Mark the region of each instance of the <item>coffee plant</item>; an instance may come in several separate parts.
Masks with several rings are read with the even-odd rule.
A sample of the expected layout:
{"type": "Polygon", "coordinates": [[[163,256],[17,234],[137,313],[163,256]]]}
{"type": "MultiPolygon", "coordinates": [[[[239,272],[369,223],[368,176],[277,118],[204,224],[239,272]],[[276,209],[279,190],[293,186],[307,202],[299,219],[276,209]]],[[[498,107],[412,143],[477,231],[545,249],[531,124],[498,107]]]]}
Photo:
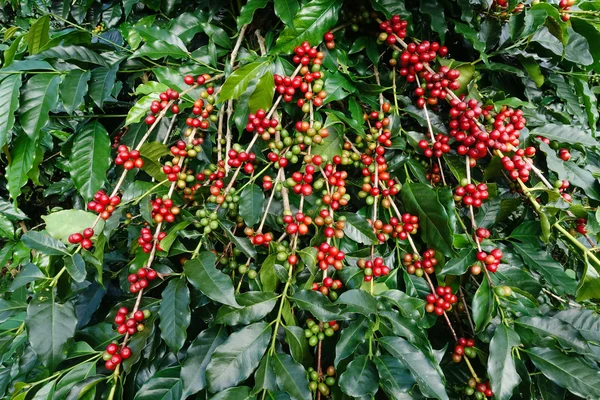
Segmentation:
{"type": "Polygon", "coordinates": [[[600,399],[600,261],[597,242],[600,232],[600,146],[597,140],[600,57],[600,0],[460,0],[456,1],[340,0],[158,1],[15,1],[1,1],[0,162],[0,396],[7,399],[467,399],[600,399]]]}

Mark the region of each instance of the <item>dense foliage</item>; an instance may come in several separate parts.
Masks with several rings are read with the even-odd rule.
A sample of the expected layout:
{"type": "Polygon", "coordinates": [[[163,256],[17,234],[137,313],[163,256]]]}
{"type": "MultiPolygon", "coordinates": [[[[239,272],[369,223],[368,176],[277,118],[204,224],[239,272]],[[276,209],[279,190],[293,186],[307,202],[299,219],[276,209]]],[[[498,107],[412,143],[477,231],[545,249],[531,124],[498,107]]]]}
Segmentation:
{"type": "Polygon", "coordinates": [[[14,1],[1,3],[0,162],[0,397],[15,399],[223,399],[466,398],[529,399],[600,398],[600,318],[596,313],[600,296],[600,261],[596,253],[600,222],[600,148],[597,140],[600,57],[600,1],[435,0],[402,2],[395,0],[251,0],[244,2],[159,0],[131,1],[14,1]]]}

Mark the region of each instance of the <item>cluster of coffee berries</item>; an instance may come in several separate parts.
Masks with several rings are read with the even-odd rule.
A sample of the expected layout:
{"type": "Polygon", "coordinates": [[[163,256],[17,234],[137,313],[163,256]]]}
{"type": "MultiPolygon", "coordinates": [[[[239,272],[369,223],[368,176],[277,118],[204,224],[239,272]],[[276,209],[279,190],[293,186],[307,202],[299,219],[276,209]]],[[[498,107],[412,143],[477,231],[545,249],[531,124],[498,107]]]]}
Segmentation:
{"type": "Polygon", "coordinates": [[[335,385],[336,381],[335,377],[336,371],[333,366],[329,366],[326,370],[325,376],[319,376],[319,373],[311,367],[308,368],[308,371],[310,380],[309,385],[309,389],[314,392],[319,391],[321,395],[325,396],[329,396],[331,391],[331,387],[335,385]]]}
{"type": "Polygon", "coordinates": [[[440,182],[441,180],[441,173],[440,168],[438,164],[433,164],[430,169],[426,173],[426,179],[431,182],[432,186],[440,182]]]}
{"type": "Polygon", "coordinates": [[[124,145],[119,145],[117,151],[117,156],[115,159],[115,165],[123,165],[124,169],[129,170],[135,168],[141,168],[144,166],[144,162],[138,150],[132,150],[130,151],[128,147],[124,145]]]}
{"type": "Polygon", "coordinates": [[[475,233],[475,237],[478,242],[480,243],[485,239],[489,238],[491,234],[489,230],[485,228],[478,228],[475,233]]]}
{"type": "Polygon", "coordinates": [[[337,221],[335,221],[327,208],[321,208],[318,215],[314,219],[314,224],[319,227],[324,226],[323,234],[328,238],[334,238],[340,239],[344,237],[343,229],[345,228],[345,223],[346,219],[344,216],[340,216],[337,221]]]}
{"type": "MultiPolygon", "coordinates": [[[[350,195],[346,193],[346,180],[349,174],[345,171],[334,171],[333,164],[326,164],[324,170],[326,180],[327,179],[332,190],[331,194],[327,193],[322,196],[321,200],[323,205],[329,206],[333,211],[338,210],[340,206],[346,206],[350,199],[350,195]]],[[[334,163],[336,161],[334,156],[334,163]]]]}
{"type": "Polygon", "coordinates": [[[474,395],[476,400],[482,400],[487,397],[491,397],[495,394],[491,391],[490,381],[479,383],[473,378],[469,379],[467,388],[465,388],[465,394],[469,396],[474,395]]]}
{"type": "Polygon", "coordinates": [[[477,208],[481,206],[484,200],[485,200],[489,197],[488,188],[485,183],[481,183],[477,185],[470,183],[464,186],[459,186],[455,189],[454,196],[455,201],[462,201],[464,205],[468,206],[472,206],[477,208]]]}
{"type": "Polygon", "coordinates": [[[325,277],[321,283],[313,282],[312,286],[312,290],[321,292],[324,295],[329,297],[331,301],[337,300],[338,296],[336,290],[341,289],[343,285],[340,279],[334,279],[330,277],[325,277]]]}
{"type": "Polygon", "coordinates": [[[114,319],[115,324],[117,324],[117,332],[122,335],[127,334],[130,336],[135,334],[135,333],[143,331],[146,328],[142,322],[146,319],[151,315],[149,310],[139,310],[132,314],[130,314],[129,310],[125,307],[120,307],[114,319]]]}
{"type": "Polygon", "coordinates": [[[401,53],[399,58],[400,64],[399,74],[404,77],[409,82],[415,82],[418,74],[428,66],[430,61],[435,60],[437,56],[445,57],[448,53],[448,49],[436,42],[423,41],[419,44],[411,43],[408,44],[406,49],[401,53]]]}
{"type": "MultiPolygon", "coordinates": [[[[167,107],[168,107],[170,102],[179,99],[179,92],[173,90],[169,88],[164,92],[160,93],[159,97],[160,101],[155,100],[151,103],[150,110],[151,114],[146,117],[145,122],[148,125],[152,125],[157,121],[156,115],[167,107]]],[[[172,104],[171,111],[175,114],[179,113],[180,110],[178,104],[172,104]]]]}
{"type": "MultiPolygon", "coordinates": [[[[194,79],[194,77],[190,75],[188,75],[184,77],[184,81],[186,84],[191,86],[195,84],[199,85],[203,85],[207,82],[206,81],[210,79],[210,75],[206,74],[203,74],[194,79]]],[[[213,93],[208,93],[211,94],[213,93]]]]}
{"type": "Polygon", "coordinates": [[[228,151],[228,158],[227,162],[230,167],[235,168],[242,167],[243,164],[243,169],[246,174],[252,174],[254,171],[254,167],[253,163],[256,159],[256,154],[252,152],[248,153],[244,151],[238,152],[233,148],[228,151]]]}
{"type": "Polygon", "coordinates": [[[92,248],[93,244],[91,240],[94,234],[94,230],[91,228],[85,228],[82,233],[74,233],[69,235],[68,239],[69,243],[74,244],[80,244],[82,248],[88,250],[92,248]]]}
{"type": "Polygon", "coordinates": [[[470,338],[467,339],[463,337],[458,339],[458,343],[456,344],[452,355],[452,359],[455,363],[459,363],[462,359],[463,355],[467,355],[467,357],[472,358],[476,356],[476,352],[473,348],[475,345],[475,341],[470,338]]]}
{"type": "Polygon", "coordinates": [[[137,273],[128,275],[128,281],[130,284],[130,293],[136,293],[143,289],[148,287],[150,281],[154,280],[158,275],[156,271],[152,269],[146,268],[140,268],[137,273]]]}
{"type": "Polygon", "coordinates": [[[422,277],[424,273],[431,274],[435,272],[435,267],[438,263],[438,261],[435,257],[436,253],[434,249],[429,249],[422,253],[422,257],[419,257],[419,254],[412,254],[408,253],[403,256],[402,264],[406,267],[407,273],[412,274],[418,277],[422,277]]]}
{"type": "Polygon", "coordinates": [[[345,257],[345,253],[336,247],[331,245],[326,242],[322,242],[317,248],[318,249],[317,256],[317,260],[319,268],[324,271],[331,267],[338,271],[343,268],[343,261],[345,257]]]}
{"type": "Polygon", "coordinates": [[[400,218],[394,217],[390,217],[390,224],[393,228],[392,237],[396,238],[396,237],[402,240],[406,240],[409,234],[416,234],[419,227],[419,220],[418,216],[409,214],[410,213],[404,213],[400,218]]]}
{"type": "Polygon", "coordinates": [[[306,320],[305,336],[308,340],[310,346],[316,346],[318,342],[323,340],[327,337],[333,336],[340,328],[339,324],[335,321],[330,321],[326,323],[318,323],[310,318],[306,320]]]}
{"type": "Polygon", "coordinates": [[[575,0],[560,0],[559,4],[558,5],[560,9],[561,15],[561,19],[565,22],[570,20],[570,14],[565,11],[567,11],[575,4],[575,0]]]}
{"type": "Polygon", "coordinates": [[[449,153],[451,149],[449,144],[450,137],[442,134],[438,134],[434,136],[435,140],[432,145],[426,140],[420,140],[418,144],[419,148],[423,149],[423,155],[428,158],[435,156],[437,158],[441,158],[443,154],[449,153]]]}
{"type": "Polygon", "coordinates": [[[571,157],[571,154],[568,149],[564,148],[561,148],[558,154],[561,159],[566,162],[567,161],[569,161],[571,157]]]}
{"type": "MultiPolygon", "coordinates": [[[[153,243],[154,238],[151,231],[148,227],[143,227],[141,231],[140,237],[138,237],[138,243],[142,249],[145,253],[149,253],[152,251],[153,243]]],[[[160,242],[167,234],[164,232],[160,232],[157,237],[158,242],[156,245],[157,250],[161,251],[160,242]]]]}
{"type": "Polygon", "coordinates": [[[120,142],[122,138],[127,132],[129,130],[129,126],[124,126],[126,127],[121,128],[114,137],[113,140],[112,148],[115,149],[118,147],[120,142]]]}
{"type": "Polygon", "coordinates": [[[304,196],[310,196],[313,191],[312,183],[313,183],[315,168],[313,165],[307,165],[304,173],[300,172],[294,172],[291,177],[286,180],[286,186],[291,187],[294,193],[300,194],[304,196]]]}
{"type": "Polygon", "coordinates": [[[270,175],[263,175],[262,180],[263,180],[262,185],[263,189],[266,191],[273,189],[274,183],[275,183],[273,179],[270,175]]]}
{"type": "Polygon", "coordinates": [[[272,134],[276,133],[276,129],[279,125],[279,121],[274,118],[267,118],[265,110],[259,109],[253,114],[249,114],[248,119],[246,126],[246,131],[251,132],[256,132],[256,134],[262,135],[263,140],[269,140],[272,134]]]}
{"type": "Polygon", "coordinates": [[[395,44],[397,40],[395,36],[397,36],[402,39],[406,38],[406,30],[408,25],[407,21],[401,19],[400,15],[393,15],[391,19],[384,21],[380,23],[379,27],[382,32],[377,39],[381,42],[386,42],[391,45],[395,44]]]}
{"type": "Polygon", "coordinates": [[[283,221],[285,225],[286,223],[285,229],[286,233],[291,236],[292,235],[297,234],[301,236],[309,233],[309,227],[312,222],[312,218],[298,211],[295,216],[289,215],[283,215],[283,221]]]}
{"type": "MultiPolygon", "coordinates": [[[[308,121],[297,121],[295,125],[296,135],[296,142],[300,145],[309,146],[314,143],[319,145],[325,137],[326,139],[329,135],[329,132],[327,128],[322,128],[322,123],[317,121],[313,122],[312,127],[308,121]]],[[[321,163],[314,162],[315,165],[319,165],[321,163]]],[[[322,160],[321,156],[318,156],[321,160],[322,163],[322,160]]]]}
{"type": "Polygon", "coordinates": [[[101,22],[93,28],[92,33],[94,35],[98,35],[102,33],[106,30],[106,24],[103,22],[101,22]]]}
{"type": "MultiPolygon", "coordinates": [[[[510,151],[518,147],[519,143],[520,131],[525,127],[526,121],[521,110],[517,110],[507,107],[502,107],[500,111],[493,117],[493,128],[489,133],[488,148],[503,151],[510,151]]],[[[483,114],[489,119],[489,112],[492,107],[488,106],[483,114]]]]}
{"type": "Polygon", "coordinates": [[[500,297],[508,297],[512,295],[512,288],[508,286],[495,286],[494,289],[495,294],[500,297]]]}
{"type": "Polygon", "coordinates": [[[164,199],[160,198],[157,198],[151,201],[152,213],[152,217],[156,223],[160,223],[164,221],[168,223],[174,222],[175,218],[181,211],[179,207],[174,205],[172,200],[168,198],[164,199]]]}
{"type": "Polygon", "coordinates": [[[99,190],[94,196],[92,201],[88,202],[87,207],[88,210],[93,211],[99,214],[102,219],[107,220],[112,214],[115,208],[115,207],[119,205],[121,201],[120,197],[116,195],[109,197],[103,190],[99,190]]]}
{"type": "Polygon", "coordinates": [[[369,282],[375,277],[385,276],[389,274],[390,270],[388,266],[384,265],[384,261],[382,257],[377,257],[372,260],[359,259],[357,262],[357,266],[363,270],[364,276],[364,281],[369,282]]]}
{"type": "Polygon", "coordinates": [[[244,233],[248,236],[250,240],[253,245],[262,245],[268,247],[273,239],[273,234],[269,232],[262,234],[264,233],[255,232],[253,228],[249,227],[244,228],[244,233]]]}
{"type": "MultiPolygon", "coordinates": [[[[502,251],[497,248],[492,250],[489,254],[484,251],[477,252],[477,260],[483,263],[488,271],[494,273],[496,272],[500,263],[501,259],[503,255],[502,251]]],[[[471,272],[473,275],[477,275],[477,270],[473,271],[473,265],[471,268],[471,272]]]]}
{"type": "Polygon", "coordinates": [[[218,229],[219,225],[218,220],[218,216],[216,212],[210,212],[205,209],[200,209],[196,211],[195,216],[200,219],[194,224],[198,228],[203,228],[203,233],[208,234],[214,230],[218,229]]]}
{"type": "MultiPolygon", "coordinates": [[[[444,100],[448,95],[448,89],[454,91],[460,89],[460,83],[457,81],[460,76],[460,72],[455,69],[451,69],[446,66],[441,66],[438,72],[432,73],[428,71],[421,72],[420,74],[425,82],[416,88],[414,93],[417,97],[417,101],[416,103],[419,108],[424,108],[427,104],[433,106],[438,105],[438,99],[444,100]]],[[[422,42],[427,46],[428,42],[422,42]]]]}
{"type": "Polygon", "coordinates": [[[501,160],[503,167],[508,173],[509,177],[512,179],[519,179],[524,182],[528,182],[530,173],[532,166],[524,157],[532,157],[536,151],[534,147],[528,147],[525,149],[518,149],[515,153],[512,158],[507,156],[503,156],[501,160]]]}
{"type": "Polygon", "coordinates": [[[132,352],[130,348],[126,346],[119,348],[117,343],[114,342],[107,345],[105,352],[102,355],[102,357],[105,362],[105,367],[109,370],[114,370],[123,360],[127,359],[131,356],[132,352]]]}
{"type": "Polygon", "coordinates": [[[458,299],[456,295],[454,295],[450,286],[438,286],[435,291],[435,293],[428,294],[426,298],[427,304],[425,307],[425,310],[430,313],[435,312],[435,314],[439,316],[443,314],[445,311],[449,311],[452,307],[452,305],[457,303],[458,299]]]}
{"type": "Polygon", "coordinates": [[[583,218],[578,218],[576,222],[577,222],[576,227],[576,231],[581,234],[584,235],[588,234],[587,233],[586,227],[587,223],[587,219],[583,218]]]}
{"type": "Polygon", "coordinates": [[[334,49],[335,47],[334,34],[330,31],[329,31],[324,34],[323,39],[325,42],[326,47],[330,50],[334,49]]]}

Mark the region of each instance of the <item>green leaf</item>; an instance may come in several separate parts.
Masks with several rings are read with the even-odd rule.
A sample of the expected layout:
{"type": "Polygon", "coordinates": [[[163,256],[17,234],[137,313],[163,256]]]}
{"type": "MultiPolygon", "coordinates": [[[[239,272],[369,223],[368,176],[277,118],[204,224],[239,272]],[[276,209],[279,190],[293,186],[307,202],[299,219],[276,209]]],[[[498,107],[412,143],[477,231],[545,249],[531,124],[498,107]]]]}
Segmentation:
{"type": "Polygon", "coordinates": [[[277,388],[276,381],[276,377],[272,367],[272,357],[268,352],[260,362],[259,366],[254,375],[255,387],[253,391],[255,393],[259,392],[264,389],[271,391],[275,391],[277,388]]]}
{"type": "Polygon", "coordinates": [[[13,293],[17,289],[24,286],[29,283],[45,278],[45,276],[42,272],[36,265],[31,263],[27,263],[14,278],[8,290],[13,293]]]}
{"type": "Polygon", "coordinates": [[[63,376],[58,382],[55,393],[55,399],[64,399],[69,393],[77,383],[84,381],[88,377],[95,375],[96,371],[96,364],[93,362],[86,362],[88,363],[83,363],[76,366],[65,374],[63,376]]]}
{"type": "Polygon", "coordinates": [[[240,13],[237,19],[237,25],[238,31],[244,25],[251,23],[253,19],[256,10],[264,8],[268,4],[269,0],[250,0],[241,8],[240,13]]]}
{"type": "Polygon", "coordinates": [[[569,30],[569,38],[567,43],[565,47],[564,58],[574,63],[587,66],[592,64],[594,60],[590,51],[590,47],[586,38],[582,35],[578,33],[573,30],[569,30]]]}
{"type": "Polygon", "coordinates": [[[0,237],[9,239],[13,239],[14,237],[14,227],[12,222],[5,215],[1,214],[0,215],[0,237]]]}
{"type": "Polygon", "coordinates": [[[389,397],[393,399],[406,399],[410,398],[408,393],[416,382],[412,377],[409,370],[405,367],[403,365],[400,360],[388,355],[382,355],[373,359],[379,375],[379,384],[389,397]]]}
{"type": "Polygon", "coordinates": [[[552,85],[556,87],[556,94],[563,102],[567,111],[583,123],[587,123],[585,113],[581,106],[580,101],[575,91],[571,81],[564,78],[564,76],[557,74],[550,74],[547,79],[552,85]]]}
{"type": "Polygon", "coordinates": [[[379,315],[389,321],[391,325],[389,326],[395,335],[405,338],[411,342],[423,348],[430,348],[425,332],[418,326],[416,321],[402,316],[397,311],[390,311],[384,310],[380,311],[379,315]]]}
{"type": "Polygon", "coordinates": [[[417,183],[408,183],[403,185],[400,193],[402,201],[408,213],[419,216],[419,224],[423,239],[427,245],[440,251],[448,257],[453,256],[452,243],[454,230],[451,224],[451,218],[439,199],[437,192],[425,184],[417,183]]]}
{"type": "Polygon", "coordinates": [[[455,31],[469,41],[475,50],[479,51],[481,53],[485,51],[485,43],[479,39],[478,33],[475,29],[468,25],[460,22],[454,21],[455,27],[455,31]]]}
{"type": "Polygon", "coordinates": [[[254,292],[246,292],[236,296],[236,300],[242,308],[235,308],[225,305],[220,308],[216,316],[215,323],[222,324],[233,326],[238,325],[247,325],[263,318],[274,308],[278,297],[276,293],[258,292],[254,292]]]}
{"type": "MultiPolygon", "coordinates": [[[[68,236],[74,233],[81,232],[85,229],[93,225],[97,217],[95,214],[81,210],[70,209],[60,211],[43,216],[42,217],[46,225],[45,227],[48,234],[53,237],[65,243],[68,243],[68,236]]],[[[105,223],[104,220],[100,219],[95,228],[95,232],[102,232],[105,223]]]]}
{"type": "Polygon", "coordinates": [[[208,387],[211,392],[217,392],[236,385],[249,377],[259,363],[268,346],[272,331],[272,327],[263,321],[247,326],[240,330],[231,334],[226,341],[217,347],[207,367],[206,376],[208,387]]]}
{"type": "Polygon", "coordinates": [[[87,91],[88,83],[91,77],[91,71],[72,70],[64,78],[60,86],[60,98],[67,112],[71,115],[73,114],[74,110],[78,109],[82,102],[87,91]]]}
{"type": "Polygon", "coordinates": [[[355,213],[344,212],[337,214],[346,218],[344,229],[344,233],[346,237],[356,242],[369,245],[379,242],[371,226],[365,218],[355,213]]]}
{"type": "Polygon", "coordinates": [[[37,20],[32,24],[30,28],[27,36],[28,40],[28,48],[29,54],[33,55],[38,54],[40,50],[50,39],[49,33],[50,31],[50,18],[48,15],[44,15],[37,20]]]}
{"type": "Polygon", "coordinates": [[[275,85],[272,73],[268,69],[265,74],[260,78],[254,90],[250,96],[248,100],[248,108],[251,112],[255,112],[259,109],[267,110],[271,108],[273,101],[273,96],[275,88],[275,85]]]}
{"type": "Polygon", "coordinates": [[[148,112],[153,101],[159,99],[159,94],[153,93],[142,97],[138,100],[135,103],[130,109],[125,122],[125,126],[137,123],[145,117],[148,112]]]}
{"type": "Polygon", "coordinates": [[[14,300],[8,300],[0,299],[0,322],[4,322],[15,315],[21,313],[27,309],[27,304],[23,302],[14,300]]]}
{"type": "Polygon", "coordinates": [[[294,23],[293,21],[295,16],[299,9],[299,5],[297,0],[274,0],[274,11],[277,17],[287,26],[293,27],[294,23]]]}
{"type": "Polygon", "coordinates": [[[191,316],[189,307],[190,301],[190,293],[185,279],[182,278],[178,279],[171,279],[162,293],[162,299],[158,313],[160,318],[159,325],[161,332],[161,336],[174,354],[177,354],[184,344],[187,337],[187,329],[191,321],[191,316]]]}
{"type": "Polygon", "coordinates": [[[440,35],[440,39],[441,43],[445,43],[445,35],[447,30],[446,19],[444,12],[444,6],[437,1],[426,1],[420,3],[420,11],[430,16],[431,22],[431,28],[440,35]]]}
{"type": "Polygon", "coordinates": [[[591,88],[587,81],[579,78],[575,78],[574,81],[575,87],[578,94],[583,100],[588,120],[588,124],[590,128],[595,135],[596,132],[596,126],[600,117],[598,109],[598,105],[596,95],[593,93],[591,88]]]}
{"type": "Polygon", "coordinates": [[[354,398],[360,398],[366,396],[374,396],[378,389],[379,379],[375,364],[366,355],[361,355],[356,357],[349,363],[345,371],[339,376],[339,385],[343,393],[354,398]]]}
{"type": "Polygon", "coordinates": [[[142,57],[147,57],[153,60],[160,59],[166,57],[171,57],[177,59],[181,59],[187,57],[188,53],[177,45],[174,45],[162,40],[154,40],[156,41],[149,42],[144,45],[133,54],[131,58],[142,57]]]}
{"type": "Polygon", "coordinates": [[[530,244],[526,243],[518,243],[514,242],[513,246],[517,252],[523,259],[527,267],[539,273],[550,283],[556,288],[561,288],[565,293],[573,295],[576,292],[577,284],[576,280],[565,272],[562,266],[556,261],[546,252],[537,248],[530,244]]]}
{"type": "Polygon", "coordinates": [[[106,178],[106,173],[110,165],[110,154],[111,148],[108,133],[102,124],[97,121],[93,121],[85,126],[75,137],[70,158],[71,168],[70,173],[76,187],[81,195],[87,200],[91,200],[93,197],[102,187],[106,178]]]}
{"type": "Polygon", "coordinates": [[[367,317],[377,313],[378,306],[378,302],[372,295],[365,291],[357,289],[352,289],[341,294],[335,304],[342,304],[348,306],[343,310],[346,312],[359,313],[367,317]]]}
{"type": "Polygon", "coordinates": [[[484,277],[481,284],[474,295],[472,303],[472,314],[476,332],[479,332],[486,327],[491,319],[494,305],[494,300],[492,291],[488,279],[484,277]]]}
{"type": "Polygon", "coordinates": [[[173,400],[182,398],[182,381],[180,378],[180,367],[176,366],[160,370],[157,372],[146,381],[136,393],[134,400],[164,400],[171,399],[173,400]]]}
{"type": "Polygon", "coordinates": [[[224,342],[226,338],[226,329],[221,326],[215,326],[200,333],[191,344],[187,351],[186,357],[182,364],[181,373],[181,378],[183,382],[183,396],[189,396],[198,392],[206,387],[206,369],[212,355],[218,346],[224,342]]]}
{"type": "Polygon", "coordinates": [[[545,143],[541,142],[539,144],[541,150],[546,154],[548,167],[551,170],[557,173],[559,179],[563,180],[567,180],[573,185],[582,188],[587,195],[587,196],[595,200],[600,200],[600,184],[590,171],[580,167],[572,161],[562,161],[556,154],[554,150],[550,148],[550,146],[545,143]]]}
{"type": "Polygon", "coordinates": [[[278,282],[277,276],[275,274],[276,254],[272,254],[266,258],[261,267],[259,273],[261,282],[263,286],[263,291],[273,291],[277,288],[278,282]]]}
{"type": "Polygon", "coordinates": [[[551,381],[561,386],[566,388],[572,393],[583,398],[600,398],[600,389],[599,370],[580,357],[566,355],[558,350],[550,348],[533,347],[529,349],[524,350],[527,354],[537,369],[538,369],[551,381]]]}
{"type": "Polygon", "coordinates": [[[384,298],[393,305],[396,306],[404,317],[412,319],[421,319],[424,315],[425,301],[419,298],[412,297],[399,290],[394,289],[388,290],[378,296],[384,298]]]}
{"type": "Polygon", "coordinates": [[[600,343],[600,315],[591,310],[583,309],[574,309],[562,310],[553,316],[569,324],[578,330],[580,333],[586,340],[600,343]]]}
{"type": "Polygon", "coordinates": [[[47,255],[63,255],[68,254],[66,247],[63,243],[51,237],[44,233],[33,231],[29,231],[23,235],[21,239],[23,244],[30,249],[35,250],[47,255]]]}
{"type": "Polygon", "coordinates": [[[567,349],[572,349],[581,354],[587,354],[591,352],[589,345],[577,330],[567,323],[556,318],[547,316],[539,317],[522,317],[514,321],[518,328],[525,328],[532,331],[541,338],[551,337],[557,340],[561,346],[567,349]]]}
{"type": "Polygon", "coordinates": [[[304,329],[298,326],[285,326],[285,340],[288,345],[290,349],[290,353],[293,359],[298,362],[302,363],[306,360],[310,361],[309,351],[310,352],[308,341],[305,335],[304,329]]]}
{"type": "Polygon", "coordinates": [[[234,296],[234,290],[231,278],[216,268],[216,256],[211,252],[206,251],[201,253],[197,258],[187,261],[184,265],[183,269],[190,283],[213,301],[223,304],[238,308],[242,307],[237,302],[234,296]]]}
{"type": "Polygon", "coordinates": [[[275,48],[272,49],[273,54],[285,53],[288,54],[292,52],[295,47],[306,41],[312,44],[316,44],[321,42],[324,34],[336,25],[342,2],[341,0],[312,0],[303,6],[295,16],[293,20],[293,24],[285,28],[277,40],[275,48]]]}
{"type": "MultiPolygon", "coordinates": [[[[54,58],[65,61],[79,61],[87,63],[95,64],[100,66],[109,67],[109,65],[105,59],[89,48],[84,46],[70,45],[65,46],[56,46],[44,51],[39,54],[39,58],[54,58]]],[[[72,70],[76,72],[80,70],[72,70]]]]}
{"type": "Polygon", "coordinates": [[[277,386],[283,391],[289,395],[292,400],[296,400],[311,399],[311,394],[308,385],[307,373],[302,365],[292,359],[292,357],[286,354],[276,353],[272,359],[272,367],[276,377],[277,386]]]}
{"type": "Polygon", "coordinates": [[[340,319],[339,310],[327,297],[322,295],[320,292],[309,290],[303,290],[295,293],[288,298],[295,303],[295,305],[301,309],[309,312],[318,319],[322,321],[331,321],[340,319]]]}
{"type": "Polygon", "coordinates": [[[222,391],[209,398],[209,400],[256,400],[256,397],[250,394],[250,388],[246,386],[241,386],[237,387],[232,387],[222,391]]]}
{"type": "Polygon", "coordinates": [[[19,120],[23,129],[31,139],[39,137],[40,131],[47,123],[49,119],[49,113],[56,105],[58,101],[58,97],[60,78],[56,75],[37,74],[29,79],[21,91],[21,96],[19,110],[19,120]]]}
{"type": "Polygon", "coordinates": [[[238,237],[234,235],[227,227],[224,227],[224,230],[228,237],[237,249],[239,249],[242,253],[251,258],[256,258],[256,248],[252,244],[248,237],[238,237]]]}
{"type": "Polygon", "coordinates": [[[71,257],[67,256],[63,258],[64,260],[64,265],[67,271],[74,281],[80,283],[84,281],[86,277],[85,263],[82,257],[79,253],[75,253],[71,257]]]}
{"type": "Polygon", "coordinates": [[[110,68],[106,67],[100,67],[96,68],[91,71],[91,77],[89,83],[88,92],[90,97],[98,107],[102,109],[105,102],[111,99],[111,94],[115,84],[117,72],[119,68],[119,63],[114,63],[110,68]]]}
{"type": "Polygon", "coordinates": [[[503,324],[499,324],[496,328],[494,335],[490,343],[490,347],[487,370],[491,385],[492,390],[494,394],[499,400],[510,399],[512,396],[514,388],[522,381],[517,371],[512,356],[512,348],[520,345],[520,340],[519,336],[513,329],[508,327],[503,324]]]}
{"type": "Polygon", "coordinates": [[[53,380],[48,383],[44,384],[40,390],[36,392],[35,397],[31,400],[52,400],[54,397],[56,382],[57,381],[53,380]]]}
{"type": "Polygon", "coordinates": [[[551,124],[546,124],[530,131],[530,136],[541,136],[557,142],[575,145],[596,147],[600,144],[592,136],[587,134],[583,131],[575,127],[567,125],[551,124]]]}
{"type": "Polygon", "coordinates": [[[251,184],[240,193],[239,209],[239,213],[244,219],[245,223],[249,226],[255,226],[260,220],[263,215],[263,211],[265,200],[264,191],[255,184],[251,184]]]}
{"type": "Polygon", "coordinates": [[[369,324],[367,319],[362,316],[351,322],[347,327],[343,329],[335,348],[335,358],[334,365],[338,366],[341,361],[354,354],[359,345],[365,342],[365,336],[369,327],[369,324]]]}
{"type": "Polygon", "coordinates": [[[268,60],[260,59],[260,60],[253,62],[242,67],[233,72],[226,80],[223,85],[219,94],[218,102],[223,102],[226,100],[237,99],[245,92],[252,80],[262,77],[268,69],[270,63],[268,60]]]}
{"type": "Polygon", "coordinates": [[[546,27],[544,27],[535,33],[531,39],[532,43],[533,42],[539,43],[541,47],[550,51],[556,55],[562,56],[563,51],[564,47],[560,40],[555,37],[546,27]]]}
{"type": "Polygon", "coordinates": [[[459,276],[464,274],[476,261],[476,250],[472,248],[468,248],[460,251],[457,257],[450,259],[444,266],[440,274],[444,276],[447,275],[454,275],[459,276]]]}
{"type": "Polygon", "coordinates": [[[73,305],[69,302],[62,304],[56,303],[55,295],[52,288],[45,288],[42,292],[35,295],[31,301],[27,309],[27,316],[25,323],[27,328],[29,341],[35,352],[42,362],[50,371],[54,371],[58,365],[66,358],[69,342],[74,336],[77,320],[73,305]]]}
{"type": "Polygon", "coordinates": [[[22,84],[21,75],[19,74],[13,74],[5,77],[0,83],[0,98],[5,99],[0,106],[0,148],[6,144],[8,140],[8,136],[14,125],[15,119],[15,113],[19,106],[19,90],[22,84]]]}
{"type": "Polygon", "coordinates": [[[28,174],[34,167],[34,161],[36,150],[36,140],[33,139],[26,135],[19,135],[15,141],[11,154],[11,160],[8,166],[6,174],[8,190],[12,199],[16,200],[21,193],[21,188],[29,181],[28,174]]]}
{"type": "Polygon", "coordinates": [[[544,82],[545,78],[541,71],[540,67],[537,61],[532,58],[526,57],[519,57],[519,59],[529,76],[534,82],[538,88],[542,86],[544,82]]]}
{"type": "Polygon", "coordinates": [[[325,122],[325,126],[328,130],[329,134],[319,145],[314,145],[312,149],[313,150],[313,154],[322,156],[324,161],[332,161],[335,156],[342,156],[342,148],[344,140],[343,137],[343,129],[341,121],[333,114],[329,114],[327,119],[325,122]]]}
{"type": "Polygon", "coordinates": [[[425,354],[418,348],[404,339],[397,337],[386,336],[379,339],[380,345],[393,356],[398,359],[409,370],[419,386],[420,390],[425,396],[442,400],[447,400],[448,396],[445,389],[445,379],[439,370],[425,354]]]}

